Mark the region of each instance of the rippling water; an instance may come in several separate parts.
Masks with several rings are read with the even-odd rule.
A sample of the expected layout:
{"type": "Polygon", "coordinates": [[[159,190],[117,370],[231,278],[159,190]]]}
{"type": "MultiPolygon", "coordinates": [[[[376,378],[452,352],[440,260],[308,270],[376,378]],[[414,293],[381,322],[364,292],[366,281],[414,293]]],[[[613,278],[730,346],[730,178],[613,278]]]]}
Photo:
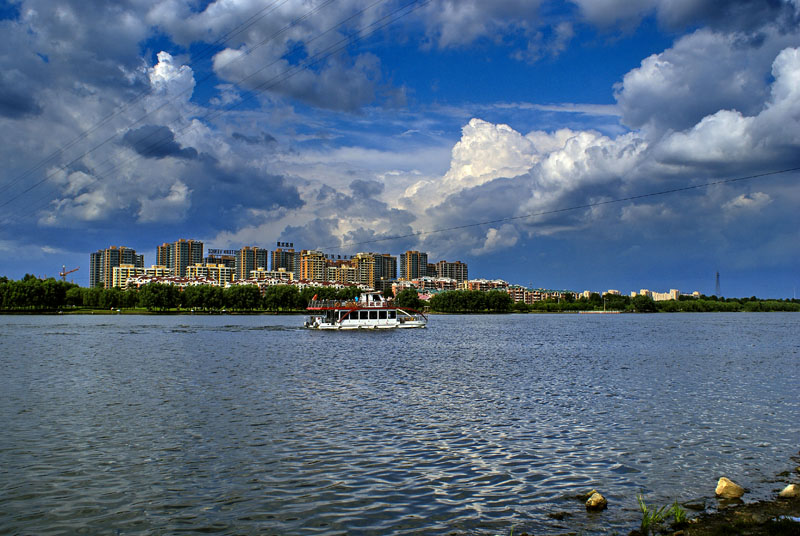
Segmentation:
{"type": "Polygon", "coordinates": [[[0,332],[0,534],[72,534],[76,533],[157,534],[216,532],[230,534],[480,534],[537,533],[628,531],[638,525],[637,492],[655,504],[706,496],[711,507],[716,478],[724,474],[749,488],[748,500],[770,497],[800,444],[800,314],[434,316],[426,330],[333,333],[300,330],[301,316],[3,316],[0,332]],[[594,486],[610,499],[608,511],[589,515],[575,496],[594,486]],[[547,515],[566,511],[563,522],[547,515]]]}

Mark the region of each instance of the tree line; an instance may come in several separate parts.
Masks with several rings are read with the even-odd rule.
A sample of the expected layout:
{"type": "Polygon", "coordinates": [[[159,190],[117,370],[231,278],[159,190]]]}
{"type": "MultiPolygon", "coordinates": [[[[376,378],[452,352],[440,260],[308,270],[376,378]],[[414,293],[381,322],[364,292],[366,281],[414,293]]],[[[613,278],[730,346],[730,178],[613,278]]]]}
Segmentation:
{"type": "MultiPolygon", "coordinates": [[[[14,281],[0,276],[0,311],[51,311],[86,308],[106,310],[139,308],[157,312],[176,310],[193,310],[199,312],[240,311],[296,312],[304,310],[315,295],[320,299],[345,301],[354,299],[361,291],[356,287],[338,289],[327,287],[311,287],[303,289],[290,285],[270,286],[262,293],[256,285],[238,285],[225,288],[208,285],[188,286],[183,289],[171,285],[152,283],[143,286],[139,289],[99,288],[86,288],[53,278],[42,280],[32,275],[26,275],[22,280],[14,281]]],[[[398,293],[395,304],[420,310],[427,306],[433,311],[447,313],[567,312],[613,310],[627,312],[719,312],[800,311],[800,300],[762,300],[755,297],[745,298],[730,298],[681,296],[679,300],[657,302],[646,296],[601,295],[593,292],[588,298],[567,293],[560,299],[542,301],[529,304],[514,302],[508,293],[501,291],[447,291],[436,294],[427,302],[423,302],[415,289],[407,289],[398,293]]]]}
{"type": "Polygon", "coordinates": [[[356,287],[341,289],[323,287],[299,289],[295,286],[281,285],[270,287],[262,294],[257,285],[237,285],[226,288],[209,285],[188,286],[182,289],[172,285],[153,283],[146,284],[139,289],[99,288],[87,288],[51,278],[42,280],[32,275],[26,275],[22,280],[14,281],[0,276],[0,310],[25,312],[66,310],[79,308],[108,310],[141,308],[150,311],[162,312],[179,309],[186,309],[205,312],[232,311],[268,311],[277,312],[305,310],[309,301],[313,298],[345,301],[354,299],[361,291],[356,287]]]}
{"type": "Polygon", "coordinates": [[[588,298],[582,296],[578,298],[573,294],[567,293],[561,298],[525,304],[521,302],[514,303],[513,310],[517,312],[568,312],[591,311],[650,312],[774,312],[782,311],[800,312],[800,300],[792,299],[780,300],[751,298],[728,298],[713,296],[680,296],[678,300],[656,301],[649,296],[639,295],[632,297],[621,295],[591,293],[588,298]]]}

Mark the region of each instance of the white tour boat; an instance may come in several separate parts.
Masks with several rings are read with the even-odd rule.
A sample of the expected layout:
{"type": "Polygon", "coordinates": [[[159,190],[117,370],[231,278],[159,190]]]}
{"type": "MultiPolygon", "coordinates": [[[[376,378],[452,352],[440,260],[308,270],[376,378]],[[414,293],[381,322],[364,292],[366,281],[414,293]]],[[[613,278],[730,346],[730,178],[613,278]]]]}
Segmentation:
{"type": "Polygon", "coordinates": [[[391,300],[387,300],[380,292],[365,292],[358,298],[351,301],[317,300],[315,296],[306,309],[311,313],[305,324],[306,328],[326,330],[356,329],[425,328],[427,323],[427,318],[424,313],[408,308],[396,306],[391,300]]]}

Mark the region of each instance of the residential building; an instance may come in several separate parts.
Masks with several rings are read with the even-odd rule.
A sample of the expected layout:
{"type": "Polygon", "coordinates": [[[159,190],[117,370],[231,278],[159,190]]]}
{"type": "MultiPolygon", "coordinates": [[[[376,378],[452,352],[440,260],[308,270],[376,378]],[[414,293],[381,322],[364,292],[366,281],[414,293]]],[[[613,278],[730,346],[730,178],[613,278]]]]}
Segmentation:
{"type": "Polygon", "coordinates": [[[181,277],[185,276],[187,267],[193,265],[203,263],[203,241],[181,239],[172,243],[165,243],[157,247],[156,256],[156,265],[171,267],[174,276],[181,277]]]}
{"type": "Polygon", "coordinates": [[[482,291],[497,290],[501,290],[506,291],[509,286],[507,282],[500,280],[473,279],[462,282],[459,286],[465,290],[478,290],[482,291]]]}
{"type": "Polygon", "coordinates": [[[327,263],[324,255],[321,251],[315,250],[302,250],[300,253],[300,279],[311,281],[324,281],[326,277],[326,269],[327,263]]]}
{"type": "Polygon", "coordinates": [[[296,252],[292,247],[287,248],[279,247],[275,250],[270,252],[270,267],[273,271],[281,269],[284,269],[289,272],[299,273],[300,269],[300,252],[296,252]]]}
{"type": "Polygon", "coordinates": [[[428,276],[428,258],[427,253],[416,251],[408,251],[400,255],[400,279],[409,281],[421,277],[428,276]]]}
{"type": "Polygon", "coordinates": [[[210,254],[203,259],[203,264],[210,265],[216,265],[221,264],[225,266],[235,270],[236,266],[236,255],[220,254],[210,254]]]}
{"type": "Polygon", "coordinates": [[[435,272],[436,276],[442,278],[442,277],[454,279],[460,283],[468,280],[468,271],[467,264],[460,262],[462,261],[450,262],[443,260],[435,263],[435,272]]]}
{"type": "Polygon", "coordinates": [[[199,263],[187,267],[186,273],[186,277],[190,279],[203,279],[213,281],[216,286],[223,286],[234,280],[234,269],[223,264],[210,264],[199,263]]]}
{"type": "Polygon", "coordinates": [[[247,279],[252,271],[259,268],[268,269],[268,261],[269,251],[262,248],[245,246],[237,252],[236,259],[236,268],[235,275],[236,279],[247,279]]]}
{"type": "Polygon", "coordinates": [[[145,274],[145,269],[131,264],[121,264],[121,265],[113,267],[112,272],[112,287],[117,287],[123,290],[127,290],[128,279],[145,274]]]}
{"type": "Polygon", "coordinates": [[[89,283],[90,288],[100,287],[104,286],[102,283],[103,255],[102,250],[99,251],[90,254],[89,283]]]}
{"type": "Polygon", "coordinates": [[[267,270],[262,268],[258,268],[255,270],[251,271],[249,279],[259,281],[273,280],[287,284],[294,280],[294,274],[282,268],[277,270],[267,270]]]}
{"type": "Polygon", "coordinates": [[[397,257],[387,253],[379,254],[373,253],[375,260],[375,287],[379,286],[381,281],[391,281],[397,279],[397,257]]]}
{"type": "Polygon", "coordinates": [[[360,282],[357,268],[351,265],[342,263],[338,265],[330,265],[326,267],[326,279],[324,280],[343,284],[354,284],[360,282]]]}
{"type": "Polygon", "coordinates": [[[113,288],[113,268],[124,264],[139,267],[144,267],[144,259],[143,255],[137,255],[135,250],[125,247],[113,246],[90,254],[90,287],[113,288]]]}

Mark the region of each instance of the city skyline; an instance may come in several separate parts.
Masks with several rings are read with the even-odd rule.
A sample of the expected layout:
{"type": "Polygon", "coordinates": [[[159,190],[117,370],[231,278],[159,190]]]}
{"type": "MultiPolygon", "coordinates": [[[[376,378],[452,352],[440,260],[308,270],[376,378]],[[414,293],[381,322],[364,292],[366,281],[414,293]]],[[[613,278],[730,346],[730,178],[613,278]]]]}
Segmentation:
{"type": "Polygon", "coordinates": [[[5,143],[0,147],[0,274],[17,280],[27,273],[56,277],[63,264],[80,285],[89,286],[88,253],[116,244],[149,253],[167,237],[190,236],[222,251],[284,240],[344,257],[363,251],[425,252],[433,259],[458,259],[469,265],[470,276],[562,289],[679,289],[713,295],[719,272],[722,296],[794,297],[800,278],[800,171],[800,140],[800,1],[764,3],[669,2],[665,0],[542,1],[312,2],[188,1],[93,5],[78,1],[22,0],[0,4],[0,128],[5,143]]]}
{"type": "MultiPolygon", "coordinates": [[[[535,302],[550,296],[559,297],[567,293],[588,298],[594,293],[601,295],[646,295],[658,300],[677,300],[680,295],[702,296],[700,292],[671,288],[666,293],[643,288],[637,290],[597,289],[554,288],[543,285],[526,285],[496,277],[468,277],[468,264],[459,261],[440,260],[431,264],[425,252],[407,251],[395,256],[390,253],[360,252],[352,256],[332,254],[317,250],[294,249],[294,243],[277,241],[275,250],[254,246],[243,246],[239,249],[206,248],[202,241],[181,238],[173,242],[166,242],[156,247],[155,263],[147,267],[144,255],[124,246],[111,246],[90,254],[90,286],[127,288],[132,280],[138,288],[144,282],[164,282],[168,284],[210,284],[224,286],[228,284],[300,284],[313,283],[355,285],[366,285],[382,291],[382,285],[400,288],[416,288],[421,294],[446,290],[486,290],[501,288],[511,293],[521,293],[514,301],[529,301],[519,296],[536,295],[535,302]]],[[[719,273],[716,273],[716,296],[722,296],[719,290],[719,273]]]]}

